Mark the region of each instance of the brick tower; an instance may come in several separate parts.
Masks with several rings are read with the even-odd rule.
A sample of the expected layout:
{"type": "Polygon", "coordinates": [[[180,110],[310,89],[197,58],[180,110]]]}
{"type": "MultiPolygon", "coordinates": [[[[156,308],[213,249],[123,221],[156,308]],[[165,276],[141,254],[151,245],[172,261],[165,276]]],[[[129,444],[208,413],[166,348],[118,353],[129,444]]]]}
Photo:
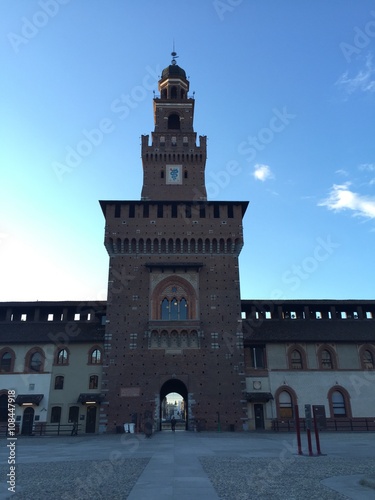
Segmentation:
{"type": "Polygon", "coordinates": [[[176,64],[176,53],[172,52],[173,62],[163,71],[159,84],[160,95],[153,100],[155,127],[150,141],[148,135],[142,137],[142,161],[144,174],[141,201],[100,201],[106,222],[105,245],[110,258],[105,346],[106,352],[103,374],[103,393],[107,396],[101,407],[100,423],[102,431],[112,432],[125,422],[136,421],[139,429],[145,418],[152,419],[156,430],[161,428],[161,402],[168,393],[177,392],[183,397],[186,414],[186,428],[191,429],[197,425],[208,430],[242,430],[242,424],[246,417],[245,385],[238,259],[243,244],[242,221],[248,202],[207,202],[205,183],[206,137],[201,135],[197,145],[193,124],[195,100],[188,95],[189,85],[185,71],[176,64]]]}

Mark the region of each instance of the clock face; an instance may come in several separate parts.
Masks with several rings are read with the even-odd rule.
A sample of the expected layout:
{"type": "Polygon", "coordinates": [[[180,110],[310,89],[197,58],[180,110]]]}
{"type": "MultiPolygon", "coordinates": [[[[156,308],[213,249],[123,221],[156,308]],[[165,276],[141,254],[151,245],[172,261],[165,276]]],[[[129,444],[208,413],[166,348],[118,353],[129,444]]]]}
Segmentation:
{"type": "Polygon", "coordinates": [[[166,165],[166,184],[170,184],[181,185],[182,183],[182,165],[166,165]]]}
{"type": "Polygon", "coordinates": [[[253,383],[253,387],[256,391],[257,390],[261,389],[262,386],[261,381],[254,381],[253,383]]]}

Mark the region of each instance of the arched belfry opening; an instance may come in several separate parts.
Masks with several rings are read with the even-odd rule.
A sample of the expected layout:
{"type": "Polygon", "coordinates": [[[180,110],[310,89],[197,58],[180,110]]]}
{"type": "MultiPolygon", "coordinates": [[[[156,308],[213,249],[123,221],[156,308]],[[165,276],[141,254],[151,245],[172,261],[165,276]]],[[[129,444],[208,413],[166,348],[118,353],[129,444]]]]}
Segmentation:
{"type": "Polygon", "coordinates": [[[166,408],[166,402],[165,400],[169,394],[176,393],[181,396],[182,402],[176,408],[176,419],[178,423],[177,429],[181,429],[188,430],[188,390],[185,384],[180,379],[171,378],[163,384],[160,390],[160,430],[166,429],[170,430],[170,419],[171,415],[170,410],[166,408]]]}
{"type": "Polygon", "coordinates": [[[171,114],[168,118],[168,129],[172,129],[176,130],[180,129],[180,119],[179,115],[175,114],[171,114]]]}

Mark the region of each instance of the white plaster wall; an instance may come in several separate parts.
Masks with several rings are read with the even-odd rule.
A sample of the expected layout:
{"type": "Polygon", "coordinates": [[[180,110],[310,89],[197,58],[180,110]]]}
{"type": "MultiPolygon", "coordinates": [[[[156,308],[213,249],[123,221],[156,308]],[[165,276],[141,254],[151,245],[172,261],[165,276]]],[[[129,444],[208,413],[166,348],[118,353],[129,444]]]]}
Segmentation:
{"type": "MultiPolygon", "coordinates": [[[[50,391],[51,375],[50,373],[44,374],[6,374],[2,373],[0,380],[0,389],[6,390],[13,389],[15,390],[17,396],[23,394],[43,394],[44,397],[38,406],[34,405],[33,407],[35,411],[34,417],[39,416],[40,417],[39,422],[46,422],[48,409],[49,395],[50,391]],[[30,384],[34,384],[34,389],[30,389],[30,384]]],[[[16,417],[21,415],[21,424],[23,412],[25,408],[16,404],[16,417]]]]}
{"type": "MultiPolygon", "coordinates": [[[[304,404],[320,405],[324,405],[326,409],[326,413],[327,417],[331,417],[327,396],[330,389],[336,385],[341,386],[346,389],[350,396],[351,409],[353,417],[375,417],[375,399],[374,394],[375,372],[371,371],[327,371],[272,371],[269,373],[270,383],[270,390],[273,395],[286,381],[285,388],[290,387],[297,393],[300,415],[304,417],[304,404]]],[[[273,401],[274,409],[276,415],[275,401],[273,401]]]]}
{"type": "MultiPolygon", "coordinates": [[[[50,394],[50,407],[48,417],[50,420],[52,406],[59,406],[62,408],[61,423],[65,425],[69,423],[69,410],[71,406],[78,406],[80,410],[79,416],[83,415],[86,419],[86,406],[77,402],[80,393],[97,393],[101,392],[101,386],[102,364],[90,365],[87,363],[89,350],[95,345],[94,344],[72,344],[67,346],[69,350],[69,364],[65,365],[53,365],[52,370],[52,378],[50,394]],[[55,381],[55,377],[60,375],[64,377],[64,386],[62,390],[58,390],[54,389],[55,381]],[[89,381],[90,375],[98,375],[98,389],[89,389],[89,381]]],[[[86,420],[79,420],[83,430],[86,420]]],[[[97,421],[99,416],[98,410],[97,421]]]]}

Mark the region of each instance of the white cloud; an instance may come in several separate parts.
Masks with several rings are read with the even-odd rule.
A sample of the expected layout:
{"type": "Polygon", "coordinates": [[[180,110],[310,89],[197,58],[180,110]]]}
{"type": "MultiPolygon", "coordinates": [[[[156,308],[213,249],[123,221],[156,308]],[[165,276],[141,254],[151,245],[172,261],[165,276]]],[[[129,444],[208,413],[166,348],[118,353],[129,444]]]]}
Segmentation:
{"type": "Polygon", "coordinates": [[[368,92],[375,92],[375,68],[372,61],[372,55],[370,54],[366,56],[365,68],[360,70],[357,75],[352,78],[349,77],[348,72],[343,73],[340,77],[335,84],[342,88],[346,95],[350,95],[357,91],[368,92]]]}
{"type": "Polygon", "coordinates": [[[259,180],[263,182],[268,179],[270,179],[274,178],[274,176],[269,166],[262,164],[257,164],[254,166],[254,170],[252,174],[256,180],[259,180]]]}
{"type": "Polygon", "coordinates": [[[318,204],[318,206],[325,206],[329,209],[337,212],[345,210],[352,210],[356,216],[360,216],[368,218],[375,218],[375,197],[371,197],[359,194],[350,189],[350,183],[349,182],[340,185],[334,184],[327,198],[318,204]]]}
{"type": "Polygon", "coordinates": [[[371,171],[369,172],[375,171],[375,164],[371,163],[365,163],[358,166],[359,170],[364,171],[371,171]]]}
{"type": "Polygon", "coordinates": [[[347,171],[342,169],[338,169],[340,170],[336,170],[335,173],[341,175],[345,176],[346,178],[349,175],[347,171]]]}

